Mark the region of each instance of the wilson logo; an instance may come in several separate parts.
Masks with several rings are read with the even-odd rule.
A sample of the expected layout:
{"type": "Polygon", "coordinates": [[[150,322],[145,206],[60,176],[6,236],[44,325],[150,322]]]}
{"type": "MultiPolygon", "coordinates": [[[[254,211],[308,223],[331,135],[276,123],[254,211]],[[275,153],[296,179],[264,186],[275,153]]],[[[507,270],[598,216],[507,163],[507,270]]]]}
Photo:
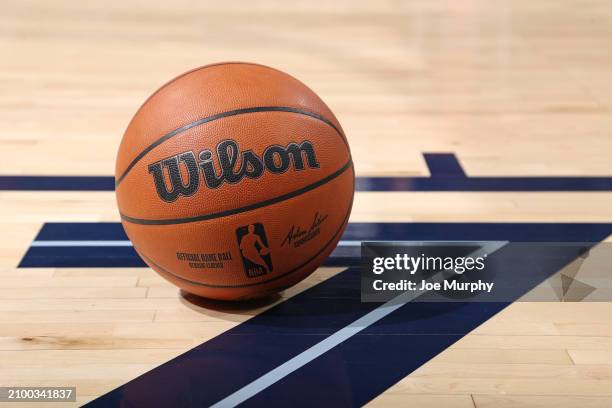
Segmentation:
{"type": "Polygon", "coordinates": [[[220,187],[224,183],[236,184],[244,178],[259,178],[267,171],[278,174],[285,172],[291,167],[297,170],[305,170],[306,164],[310,168],[319,168],[314,148],[311,142],[306,140],[300,143],[291,142],[285,147],[278,145],[267,146],[261,157],[251,150],[240,151],[238,144],[235,140],[223,140],[216,147],[216,160],[219,164],[215,165],[215,156],[211,150],[201,150],[197,157],[193,151],[184,152],[149,165],[148,170],[152,176],[159,197],[166,202],[171,202],[182,196],[190,196],[196,193],[200,186],[202,177],[205,186],[212,189],[220,187]],[[187,171],[180,171],[182,165],[187,171]]]}

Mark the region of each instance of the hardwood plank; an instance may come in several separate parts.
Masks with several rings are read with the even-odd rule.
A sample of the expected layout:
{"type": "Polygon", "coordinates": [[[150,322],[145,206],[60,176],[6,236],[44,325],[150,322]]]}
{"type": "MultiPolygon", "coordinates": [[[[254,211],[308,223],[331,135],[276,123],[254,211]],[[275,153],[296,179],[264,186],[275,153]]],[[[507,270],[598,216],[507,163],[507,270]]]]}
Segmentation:
{"type": "Polygon", "coordinates": [[[552,396],[528,395],[472,395],[477,408],[516,408],[528,406],[535,408],[572,408],[576,407],[591,408],[595,408],[606,407],[612,405],[612,397],[571,396],[566,395],[552,396]]]}

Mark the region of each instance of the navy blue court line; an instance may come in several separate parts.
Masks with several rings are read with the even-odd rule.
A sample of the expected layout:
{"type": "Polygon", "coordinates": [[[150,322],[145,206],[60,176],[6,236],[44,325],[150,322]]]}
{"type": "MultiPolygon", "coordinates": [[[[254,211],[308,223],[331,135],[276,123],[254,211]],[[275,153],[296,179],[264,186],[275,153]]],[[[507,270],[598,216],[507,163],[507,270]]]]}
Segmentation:
{"type": "MultiPolygon", "coordinates": [[[[612,176],[602,177],[467,177],[454,153],[425,153],[424,156],[432,177],[356,177],[356,191],[390,192],[413,191],[455,191],[459,192],[508,191],[540,191],[544,192],[561,191],[612,191],[612,176]]],[[[108,176],[0,176],[0,190],[23,191],[113,191],[115,186],[114,177],[108,176]]]]}
{"type": "MultiPolygon", "coordinates": [[[[380,394],[507,306],[512,302],[478,303],[425,303],[411,302],[347,340],[309,364],[302,367],[245,402],[243,406],[362,406],[380,394]],[[310,391],[299,391],[305,388],[310,391]]],[[[496,285],[507,287],[519,277],[518,283],[506,292],[509,300],[515,300],[572,261],[576,254],[551,246],[548,251],[541,247],[515,246],[510,244],[491,255],[489,260],[501,266],[496,272],[496,285]]],[[[358,273],[356,267],[345,273],[358,273]]],[[[410,405],[409,396],[406,396],[405,405],[410,405]]]]}
{"type": "MultiPolygon", "coordinates": [[[[220,400],[332,334],[375,308],[377,303],[360,303],[359,269],[353,267],[303,292],[95,400],[86,406],[98,407],[130,406],[167,407],[207,406],[220,400]]],[[[297,406],[362,406],[508,305],[504,303],[427,303],[411,302],[246,401],[243,405],[256,407],[297,406]]],[[[612,224],[452,224],[352,224],[351,238],[376,232],[404,233],[405,239],[428,240],[471,240],[565,242],[599,242],[612,232],[612,224]]],[[[532,274],[530,283],[514,295],[519,296],[572,260],[571,256],[565,259],[551,256],[552,262],[541,262],[541,269],[524,268],[512,247],[496,252],[501,265],[508,266],[501,274],[511,279],[518,269],[532,274]]]]}
{"type": "MultiPolygon", "coordinates": [[[[438,240],[461,240],[469,241],[496,240],[495,236],[504,235],[511,241],[542,242],[547,237],[555,236],[554,242],[580,242],[581,238],[590,234],[598,236],[609,230],[608,224],[591,224],[563,223],[559,224],[509,223],[490,224],[486,223],[350,223],[342,237],[342,241],[419,240],[431,241],[438,240]],[[525,236],[525,231],[529,231],[529,235],[525,236]]],[[[20,262],[19,267],[108,267],[147,267],[132,247],[118,246],[93,246],[84,247],[34,246],[28,249],[20,262]]],[[[45,223],[35,239],[36,242],[53,241],[127,241],[128,239],[120,223],[45,223]]],[[[325,262],[325,266],[350,266],[359,264],[360,248],[356,247],[337,247],[325,262]]]]}
{"type": "MultiPolygon", "coordinates": [[[[148,267],[132,247],[118,246],[109,246],[65,247],[51,246],[49,247],[30,247],[18,265],[19,268],[45,268],[52,267],[75,268],[103,268],[148,267]]],[[[324,263],[324,266],[345,266],[358,264],[360,247],[337,247],[324,263]]]]}
{"type": "Polygon", "coordinates": [[[110,176],[0,176],[0,190],[15,191],[114,191],[115,183],[114,178],[110,176]]]}
{"type": "Polygon", "coordinates": [[[612,177],[428,177],[364,177],[356,179],[356,191],[391,192],[409,191],[416,192],[506,192],[571,192],[594,191],[612,191],[612,177]]]}
{"type": "Polygon", "coordinates": [[[462,167],[454,154],[450,153],[424,153],[423,155],[432,178],[441,177],[465,177],[466,175],[462,167]]]}
{"type": "MultiPolygon", "coordinates": [[[[501,235],[506,240],[514,242],[581,242],[582,237],[592,235],[598,237],[603,235],[610,231],[612,224],[600,223],[478,223],[450,222],[441,223],[431,222],[399,223],[387,223],[383,222],[369,223],[359,222],[349,224],[342,238],[344,240],[404,240],[413,241],[417,240],[430,241],[442,240],[485,241],[497,241],[501,235]]],[[[52,222],[45,223],[35,238],[36,241],[91,241],[96,240],[107,241],[128,239],[121,224],[117,222],[52,222]]]]}

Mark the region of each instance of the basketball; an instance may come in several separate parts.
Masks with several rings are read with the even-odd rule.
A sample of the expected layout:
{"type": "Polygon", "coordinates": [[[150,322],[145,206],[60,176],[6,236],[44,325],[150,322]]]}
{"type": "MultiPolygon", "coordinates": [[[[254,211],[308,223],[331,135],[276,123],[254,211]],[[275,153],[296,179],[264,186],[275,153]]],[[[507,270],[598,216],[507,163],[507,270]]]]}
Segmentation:
{"type": "Polygon", "coordinates": [[[265,66],[247,63],[220,63],[195,69],[173,79],[150,96],[134,115],[125,132],[117,155],[115,175],[116,196],[123,226],[135,249],[143,260],[163,277],[189,293],[213,299],[235,300],[259,297],[290,287],[311,274],[330,254],[336,246],[346,226],[351,210],[354,191],[354,170],[347,140],[337,119],[323,101],[310,89],[292,76],[265,66]]]}

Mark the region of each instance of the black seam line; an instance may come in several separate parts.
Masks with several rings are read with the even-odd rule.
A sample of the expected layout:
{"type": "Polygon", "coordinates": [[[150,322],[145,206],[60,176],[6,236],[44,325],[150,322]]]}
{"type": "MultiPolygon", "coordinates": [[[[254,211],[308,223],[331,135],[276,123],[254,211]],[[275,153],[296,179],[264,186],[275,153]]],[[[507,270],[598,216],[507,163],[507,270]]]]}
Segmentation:
{"type": "Polygon", "coordinates": [[[318,257],[336,238],[347,222],[350,215],[353,201],[351,198],[351,202],[349,205],[344,219],[329,241],[318,250],[314,255],[298,266],[284,273],[263,281],[239,285],[214,285],[188,279],[175,274],[165,269],[137,250],[138,254],[153,265],[162,272],[174,277],[185,282],[199,286],[222,289],[242,288],[265,284],[285,277],[301,269],[318,257]]]}
{"type": "Polygon", "coordinates": [[[328,119],[316,113],[294,108],[282,106],[264,106],[262,107],[256,107],[239,109],[220,113],[200,119],[178,128],[166,134],[155,141],[147,147],[133,159],[121,176],[116,181],[115,186],[117,187],[137,163],[139,161],[153,149],[169,139],[194,127],[223,118],[245,114],[261,112],[286,112],[299,114],[311,117],[321,121],[332,127],[341,137],[348,149],[348,144],[342,132],[328,119]]]}
{"type": "Polygon", "coordinates": [[[121,214],[121,218],[125,221],[135,224],[146,225],[170,225],[196,222],[220,218],[249,211],[281,202],[300,195],[317,188],[331,181],[343,173],[352,166],[352,160],[350,160],[338,170],[326,177],[316,182],[301,188],[279,196],[246,206],[223,211],[214,213],[190,217],[170,219],[146,219],[136,218],[121,214]]]}

